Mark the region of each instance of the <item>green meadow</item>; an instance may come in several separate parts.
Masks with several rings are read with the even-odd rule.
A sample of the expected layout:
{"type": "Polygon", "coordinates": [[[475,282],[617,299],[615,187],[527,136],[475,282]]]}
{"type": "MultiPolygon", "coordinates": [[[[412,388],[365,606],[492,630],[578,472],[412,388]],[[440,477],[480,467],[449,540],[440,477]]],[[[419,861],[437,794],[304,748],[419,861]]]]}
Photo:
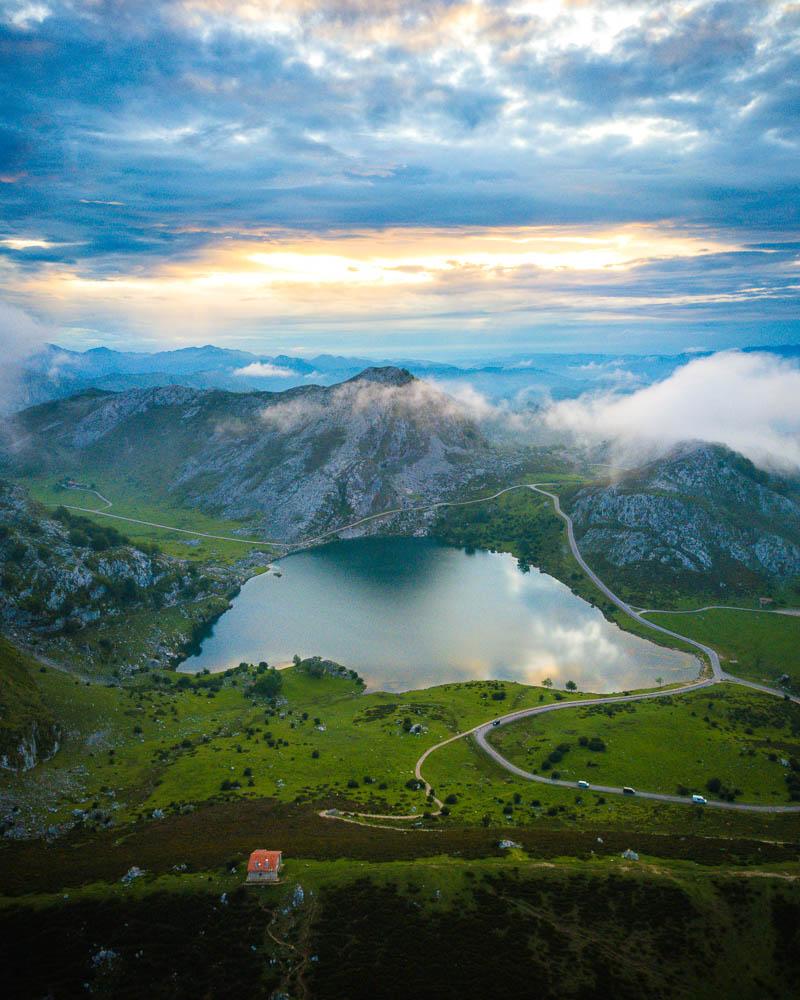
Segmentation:
{"type": "Polygon", "coordinates": [[[111,524],[137,545],[156,545],[169,556],[203,562],[216,561],[231,563],[253,551],[278,552],[267,543],[254,545],[246,541],[207,538],[168,529],[175,528],[185,531],[247,539],[255,538],[252,527],[244,523],[213,517],[196,508],[183,507],[158,499],[159,495],[143,490],[135,479],[113,476],[106,471],[80,473],[81,481],[92,485],[114,505],[107,508],[96,495],[91,492],[61,488],[55,476],[21,478],[17,480],[35,499],[51,508],[68,505],[84,508],[80,513],[104,525],[111,524]],[[104,516],[103,511],[119,516],[157,523],[168,527],[158,528],[104,516]]]}
{"type": "MultiPolygon", "coordinates": [[[[696,792],[712,799],[734,792],[737,800],[754,803],[790,802],[790,787],[786,779],[794,774],[789,763],[800,757],[800,705],[730,684],[644,702],[610,704],[552,713],[504,726],[491,736],[491,741],[511,762],[546,777],[557,772],[563,780],[585,779],[594,784],[629,785],[651,791],[685,795],[696,792]]],[[[800,802],[800,780],[796,798],[800,802]]]]}
{"type": "MultiPolygon", "coordinates": [[[[430,817],[434,808],[413,780],[415,763],[424,750],[450,736],[517,708],[549,703],[565,694],[506,682],[469,682],[398,694],[364,693],[358,680],[311,675],[305,663],[281,671],[282,687],[277,701],[263,698],[249,690],[259,675],[251,668],[193,678],[155,670],[119,685],[85,681],[50,668],[35,668],[32,674],[45,711],[61,721],[64,732],[60,752],[26,774],[0,774],[0,793],[13,797],[30,829],[42,831],[78,820],[83,831],[96,833],[142,823],[157,828],[166,817],[201,817],[204,809],[253,809],[263,801],[317,812],[323,808],[420,817],[394,823],[411,835],[433,826],[440,832],[467,825],[488,828],[534,825],[557,829],[628,828],[667,833],[680,831],[687,822],[703,834],[751,836],[770,830],[776,837],[797,829],[797,817],[713,812],[695,819],[688,808],[571,791],[518,778],[495,765],[466,737],[438,750],[427,759],[423,772],[447,807],[443,817],[430,817]]],[[[635,713],[592,714],[584,721],[582,710],[553,713],[536,721],[535,732],[549,723],[572,731],[626,722],[630,749],[618,750],[615,736],[592,775],[613,780],[612,763],[636,758],[636,767],[618,781],[655,789],[698,784],[715,775],[728,782],[738,765],[741,801],[787,802],[784,768],[767,757],[794,752],[796,718],[782,701],[727,688],[714,690],[684,712],[685,698],[668,699],[676,704],[637,705],[635,713]],[[704,738],[702,764],[688,768],[687,744],[695,732],[704,738]],[[703,720],[709,701],[715,703],[714,725],[703,720]]],[[[583,760],[576,748],[559,767],[566,778],[583,760]]],[[[506,740],[519,729],[520,747],[526,740],[522,724],[501,729],[496,737],[506,740]]],[[[567,740],[560,729],[552,740],[545,734],[541,751],[567,740]]],[[[526,749],[520,758],[528,766],[532,761],[526,749]]],[[[341,821],[327,820],[325,825],[348,826],[341,821]]]]}
{"type": "Polygon", "coordinates": [[[768,612],[725,609],[714,609],[690,614],[649,614],[649,620],[711,645],[719,652],[725,670],[734,675],[774,686],[778,678],[785,673],[789,676],[793,685],[800,686],[800,616],[768,612]]]}

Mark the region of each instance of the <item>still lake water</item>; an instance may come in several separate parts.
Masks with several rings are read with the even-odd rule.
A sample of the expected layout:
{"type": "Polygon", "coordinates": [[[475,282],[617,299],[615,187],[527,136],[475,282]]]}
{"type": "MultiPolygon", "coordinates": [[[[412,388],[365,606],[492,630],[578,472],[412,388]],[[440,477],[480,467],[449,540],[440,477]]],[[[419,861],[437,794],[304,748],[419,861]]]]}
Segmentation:
{"type": "Polygon", "coordinates": [[[401,691],[455,681],[494,678],[537,684],[549,676],[558,688],[573,679],[583,691],[605,692],[655,685],[658,676],[668,683],[697,677],[699,660],[687,654],[671,651],[621,630],[557,580],[534,569],[523,574],[512,556],[482,552],[469,554],[429,539],[373,538],[339,542],[289,556],[275,565],[281,577],[269,573],[250,579],[203,643],[199,654],[184,661],[182,671],[221,670],[246,662],[285,663],[297,652],[303,657],[318,654],[357,670],[371,690],[401,691]]]}

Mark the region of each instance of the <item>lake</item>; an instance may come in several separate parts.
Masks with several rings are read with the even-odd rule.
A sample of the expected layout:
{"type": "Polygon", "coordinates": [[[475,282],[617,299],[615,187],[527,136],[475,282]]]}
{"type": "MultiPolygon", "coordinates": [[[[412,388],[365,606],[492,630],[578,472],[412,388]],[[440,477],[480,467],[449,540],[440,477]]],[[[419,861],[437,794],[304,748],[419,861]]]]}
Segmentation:
{"type": "Polygon", "coordinates": [[[250,579],[194,655],[180,666],[183,671],[220,670],[246,662],[286,663],[297,653],[303,657],[318,654],[357,670],[371,690],[401,691],[450,682],[494,678],[537,684],[549,677],[558,688],[573,679],[582,691],[606,692],[655,685],[657,676],[667,683],[691,679],[699,674],[699,661],[689,654],[668,650],[619,629],[561,582],[535,569],[523,574],[512,555],[483,552],[468,553],[425,538],[370,538],[344,541],[290,555],[274,565],[280,577],[272,572],[250,579]]]}

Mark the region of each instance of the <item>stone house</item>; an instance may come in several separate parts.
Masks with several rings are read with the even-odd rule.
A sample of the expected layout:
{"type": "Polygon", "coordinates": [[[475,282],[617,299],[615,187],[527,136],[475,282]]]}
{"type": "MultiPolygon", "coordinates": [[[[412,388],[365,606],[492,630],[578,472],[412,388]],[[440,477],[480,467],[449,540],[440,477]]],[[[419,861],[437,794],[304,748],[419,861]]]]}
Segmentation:
{"type": "Polygon", "coordinates": [[[247,883],[254,883],[277,882],[282,865],[282,852],[270,850],[254,850],[250,856],[247,868],[247,883]]]}

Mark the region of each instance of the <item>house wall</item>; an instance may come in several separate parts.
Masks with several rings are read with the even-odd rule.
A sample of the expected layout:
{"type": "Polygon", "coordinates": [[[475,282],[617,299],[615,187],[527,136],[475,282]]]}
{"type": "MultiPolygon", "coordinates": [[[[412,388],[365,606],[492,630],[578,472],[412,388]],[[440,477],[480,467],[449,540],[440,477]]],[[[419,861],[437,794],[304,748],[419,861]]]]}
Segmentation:
{"type": "Polygon", "coordinates": [[[278,880],[278,872],[270,872],[258,871],[256,872],[249,872],[247,876],[247,881],[252,882],[260,882],[265,881],[274,882],[278,880]]]}

